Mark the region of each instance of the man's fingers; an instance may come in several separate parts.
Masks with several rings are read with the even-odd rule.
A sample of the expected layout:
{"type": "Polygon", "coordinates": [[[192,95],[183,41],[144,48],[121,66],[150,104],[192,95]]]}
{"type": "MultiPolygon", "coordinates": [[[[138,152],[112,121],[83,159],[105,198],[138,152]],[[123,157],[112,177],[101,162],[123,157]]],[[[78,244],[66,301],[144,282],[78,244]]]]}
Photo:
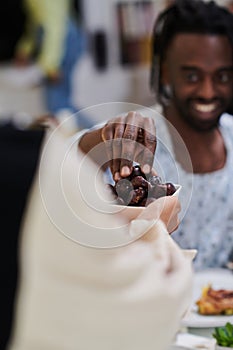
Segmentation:
{"type": "Polygon", "coordinates": [[[122,145],[121,164],[120,163],[121,170],[120,172],[122,177],[124,177],[129,176],[132,171],[132,166],[135,159],[135,155],[136,143],[138,129],[137,124],[137,116],[136,112],[129,112],[127,116],[126,115],[126,119],[125,123],[126,123],[122,141],[122,145]]]}
{"type": "Polygon", "coordinates": [[[150,118],[146,118],[139,113],[134,111],[131,111],[125,116],[118,117],[107,123],[103,128],[101,134],[102,139],[105,143],[107,155],[113,176],[115,180],[119,180],[119,178],[128,176],[131,174],[134,161],[139,163],[144,173],[147,174],[151,171],[153,163],[156,146],[156,138],[154,121],[150,118]]]}
{"type": "Polygon", "coordinates": [[[109,160],[109,165],[111,165],[111,161],[113,157],[112,148],[113,130],[111,130],[107,124],[102,128],[101,135],[102,140],[105,144],[105,146],[107,158],[108,162],[109,160]]]}
{"type": "Polygon", "coordinates": [[[116,125],[115,123],[115,128],[114,139],[112,145],[113,150],[112,151],[113,155],[112,164],[111,170],[115,181],[119,180],[120,178],[120,166],[121,162],[122,146],[122,138],[124,133],[125,125],[124,123],[117,123],[116,125]]]}
{"type": "Polygon", "coordinates": [[[156,133],[154,121],[150,118],[144,118],[144,122],[143,129],[141,127],[139,131],[139,135],[137,141],[144,146],[140,153],[138,161],[141,165],[142,170],[146,175],[150,172],[153,165],[154,158],[154,154],[156,149],[156,133]]]}

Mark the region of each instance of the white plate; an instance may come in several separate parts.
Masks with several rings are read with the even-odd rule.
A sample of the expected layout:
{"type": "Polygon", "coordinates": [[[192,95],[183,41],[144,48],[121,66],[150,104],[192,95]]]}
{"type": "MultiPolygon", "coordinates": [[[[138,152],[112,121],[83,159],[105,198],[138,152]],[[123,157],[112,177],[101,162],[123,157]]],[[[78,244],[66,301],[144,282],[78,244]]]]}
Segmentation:
{"type": "Polygon", "coordinates": [[[195,303],[200,297],[202,292],[202,288],[210,283],[214,289],[224,289],[233,290],[233,275],[231,271],[224,269],[210,269],[202,272],[196,273],[194,276],[194,282],[192,304],[190,309],[182,321],[182,325],[187,327],[200,328],[207,328],[223,326],[228,322],[231,322],[233,325],[233,316],[218,315],[214,316],[207,316],[201,315],[197,313],[197,307],[195,303]]]}
{"type": "Polygon", "coordinates": [[[176,339],[173,345],[169,350],[181,350],[185,349],[194,350],[215,350],[216,340],[212,338],[212,339],[191,334],[185,333],[180,333],[176,335],[176,339]]]}

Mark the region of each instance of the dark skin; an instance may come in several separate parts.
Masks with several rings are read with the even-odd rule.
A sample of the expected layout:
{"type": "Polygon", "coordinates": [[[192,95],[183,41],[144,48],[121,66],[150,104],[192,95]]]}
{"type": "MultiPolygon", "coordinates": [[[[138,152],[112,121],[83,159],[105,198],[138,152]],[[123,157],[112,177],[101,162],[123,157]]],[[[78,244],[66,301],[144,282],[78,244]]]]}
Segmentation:
{"type": "Polygon", "coordinates": [[[100,146],[98,151],[94,152],[91,155],[93,159],[103,166],[103,163],[110,166],[114,179],[118,180],[123,177],[127,177],[132,171],[133,161],[138,162],[141,166],[142,169],[145,174],[151,173],[156,145],[155,126],[154,121],[150,118],[145,117],[138,113],[131,111],[127,115],[114,118],[107,122],[104,127],[94,131],[85,134],[80,141],[79,146],[84,153],[88,153],[97,145],[103,145],[103,147],[100,146]]]}
{"type": "MultiPolygon", "coordinates": [[[[211,172],[222,168],[226,160],[226,151],[222,136],[217,125],[221,115],[225,112],[232,102],[233,94],[233,80],[232,76],[233,62],[232,46],[228,38],[218,35],[186,34],[178,34],[173,39],[169,46],[165,60],[162,66],[161,79],[162,83],[170,86],[173,93],[169,105],[163,107],[164,115],[176,129],[183,139],[190,154],[194,173],[202,173],[211,172]]],[[[143,118],[140,114],[131,112],[127,116],[110,120],[103,128],[84,135],[80,143],[80,147],[86,154],[97,144],[104,141],[104,148],[110,158],[117,157],[110,164],[115,180],[121,177],[128,176],[132,168],[131,159],[138,161],[145,168],[143,172],[148,173],[152,168],[154,153],[156,148],[155,129],[153,121],[148,118],[143,118]],[[145,146],[143,151],[139,151],[132,143],[123,141],[135,140],[145,146]],[[142,137],[138,134],[141,127],[145,129],[142,137]],[[115,142],[107,141],[119,139],[115,142]],[[121,159],[125,157],[131,160],[121,159]]],[[[173,137],[174,147],[177,161],[181,163],[185,169],[182,152],[179,152],[179,146],[173,137]]]]}
{"type": "MultiPolygon", "coordinates": [[[[179,34],[172,41],[169,47],[162,69],[162,83],[172,86],[172,95],[169,105],[163,108],[166,117],[176,129],[179,133],[184,141],[191,157],[194,173],[202,173],[211,172],[220,169],[225,165],[226,157],[226,151],[223,139],[219,129],[218,124],[221,114],[225,112],[232,101],[233,81],[233,57],[231,44],[226,37],[217,35],[185,34],[179,34]]],[[[175,143],[175,139],[173,139],[177,161],[182,164],[182,154],[179,153],[175,143]]]]}

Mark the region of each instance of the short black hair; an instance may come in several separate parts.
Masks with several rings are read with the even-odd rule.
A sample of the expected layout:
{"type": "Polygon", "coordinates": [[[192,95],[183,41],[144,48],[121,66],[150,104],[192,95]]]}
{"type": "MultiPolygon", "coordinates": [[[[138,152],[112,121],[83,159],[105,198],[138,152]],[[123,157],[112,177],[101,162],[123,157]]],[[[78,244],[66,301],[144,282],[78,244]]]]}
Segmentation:
{"type": "Polygon", "coordinates": [[[160,72],[161,68],[160,66],[165,57],[167,49],[173,38],[180,33],[186,33],[222,35],[226,36],[230,41],[233,48],[233,14],[224,7],[218,5],[213,1],[205,2],[201,0],[175,0],[169,7],[159,14],[156,20],[153,31],[152,40],[152,59],[150,81],[150,87],[155,93],[156,100],[161,103],[166,97],[161,85],[160,72]]]}

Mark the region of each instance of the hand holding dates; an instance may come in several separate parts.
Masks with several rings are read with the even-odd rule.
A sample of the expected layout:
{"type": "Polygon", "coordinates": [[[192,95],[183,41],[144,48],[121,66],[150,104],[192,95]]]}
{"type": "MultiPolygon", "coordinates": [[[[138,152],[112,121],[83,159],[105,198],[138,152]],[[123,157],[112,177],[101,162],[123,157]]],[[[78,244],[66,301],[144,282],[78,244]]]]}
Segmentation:
{"type": "Polygon", "coordinates": [[[162,183],[161,177],[154,175],[150,174],[146,175],[142,171],[139,165],[135,165],[132,172],[128,177],[116,181],[115,185],[107,185],[110,187],[111,191],[116,199],[117,204],[129,206],[140,206],[144,207],[148,205],[160,197],[169,196],[173,195],[176,191],[175,185],[171,183],[162,183]]]}

